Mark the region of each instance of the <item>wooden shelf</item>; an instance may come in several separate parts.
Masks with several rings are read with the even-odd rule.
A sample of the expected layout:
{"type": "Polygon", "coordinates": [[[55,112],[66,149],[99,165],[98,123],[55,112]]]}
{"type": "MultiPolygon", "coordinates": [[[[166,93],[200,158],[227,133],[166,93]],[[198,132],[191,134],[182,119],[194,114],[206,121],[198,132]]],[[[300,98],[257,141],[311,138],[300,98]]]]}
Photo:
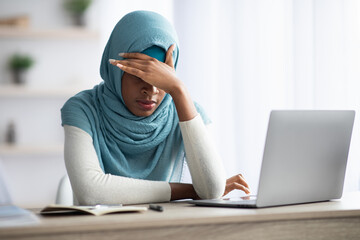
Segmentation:
{"type": "Polygon", "coordinates": [[[32,156],[51,155],[59,155],[63,154],[63,146],[62,144],[56,145],[25,145],[13,145],[4,144],[0,145],[0,157],[9,157],[28,156],[32,156]]]}
{"type": "Polygon", "coordinates": [[[99,34],[97,31],[81,28],[77,28],[55,29],[36,29],[26,28],[4,27],[0,27],[0,38],[20,38],[43,39],[87,39],[99,39],[99,34]]]}
{"type": "Polygon", "coordinates": [[[0,98],[63,98],[70,97],[74,95],[82,90],[86,89],[84,88],[79,87],[69,88],[33,88],[24,86],[8,85],[0,85],[0,98]]]}

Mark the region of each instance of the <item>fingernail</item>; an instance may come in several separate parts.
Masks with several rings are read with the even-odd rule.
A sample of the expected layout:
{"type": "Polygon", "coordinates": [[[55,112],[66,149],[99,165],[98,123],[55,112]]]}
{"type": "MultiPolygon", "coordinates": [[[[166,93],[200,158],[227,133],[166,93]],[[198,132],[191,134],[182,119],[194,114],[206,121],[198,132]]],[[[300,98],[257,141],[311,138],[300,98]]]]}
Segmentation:
{"type": "Polygon", "coordinates": [[[123,65],[119,63],[115,66],[117,66],[121,68],[123,67],[123,65]]]}
{"type": "Polygon", "coordinates": [[[109,63],[113,64],[114,63],[117,61],[114,59],[109,59],[109,63]]]}
{"type": "Polygon", "coordinates": [[[124,53],[119,53],[118,55],[122,57],[126,54],[124,53]]]}

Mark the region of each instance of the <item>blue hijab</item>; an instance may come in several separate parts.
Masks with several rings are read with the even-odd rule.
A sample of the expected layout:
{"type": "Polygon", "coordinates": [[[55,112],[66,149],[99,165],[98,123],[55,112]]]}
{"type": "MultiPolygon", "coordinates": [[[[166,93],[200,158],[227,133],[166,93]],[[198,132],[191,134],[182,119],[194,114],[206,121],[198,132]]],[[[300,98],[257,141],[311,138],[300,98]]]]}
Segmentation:
{"type": "MultiPolygon", "coordinates": [[[[142,52],[156,58],[161,61],[165,61],[165,54],[167,50],[174,42],[177,46],[173,54],[174,65],[176,67],[179,54],[178,39],[175,31],[171,24],[163,17],[157,13],[146,11],[135,11],[124,16],[116,25],[105,48],[101,62],[100,73],[104,81],[90,90],[83,91],[68,100],[61,110],[62,125],[68,125],[77,127],[85,131],[92,137],[94,146],[101,167],[105,173],[140,179],[178,182],[181,176],[184,160],[184,148],[177,114],[174,103],[170,95],[166,94],[161,103],[153,114],[147,117],[138,117],[131,113],[126,107],[121,94],[121,79],[124,72],[117,67],[109,64],[109,59],[120,59],[117,53],[126,52],[142,52]]],[[[210,122],[199,105],[194,104],[206,124],[210,122]]]]}

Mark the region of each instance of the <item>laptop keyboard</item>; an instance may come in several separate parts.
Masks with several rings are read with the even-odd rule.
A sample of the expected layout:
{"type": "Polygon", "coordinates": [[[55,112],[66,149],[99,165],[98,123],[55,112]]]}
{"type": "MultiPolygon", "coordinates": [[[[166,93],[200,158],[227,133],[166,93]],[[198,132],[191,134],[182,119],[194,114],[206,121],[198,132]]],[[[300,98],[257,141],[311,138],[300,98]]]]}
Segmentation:
{"type": "Polygon", "coordinates": [[[203,206],[210,206],[229,207],[238,207],[255,208],[256,206],[256,196],[254,195],[250,195],[248,196],[233,198],[213,199],[209,200],[194,200],[190,202],[196,204],[194,205],[203,206]]]}
{"type": "Polygon", "coordinates": [[[256,204],[256,200],[240,200],[234,201],[236,200],[232,200],[228,201],[232,204],[235,204],[241,206],[254,205],[256,204]]]}
{"type": "Polygon", "coordinates": [[[234,202],[241,202],[256,201],[257,197],[256,195],[247,195],[249,196],[245,196],[234,198],[225,198],[221,199],[224,200],[234,202]]]}

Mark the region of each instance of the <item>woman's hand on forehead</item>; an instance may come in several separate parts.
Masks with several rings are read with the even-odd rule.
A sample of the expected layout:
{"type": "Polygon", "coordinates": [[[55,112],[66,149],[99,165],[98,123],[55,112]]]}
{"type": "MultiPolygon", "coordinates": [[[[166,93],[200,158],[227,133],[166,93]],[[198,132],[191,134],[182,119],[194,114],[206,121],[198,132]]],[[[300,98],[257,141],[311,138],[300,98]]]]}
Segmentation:
{"type": "Polygon", "coordinates": [[[118,67],[125,72],[135,76],[156,87],[161,89],[170,94],[175,91],[181,87],[183,83],[177,78],[174,67],[173,60],[173,52],[175,48],[175,43],[169,47],[169,48],[166,54],[166,58],[164,63],[143,53],[120,53],[119,55],[126,59],[122,60],[118,60],[110,59],[109,62],[114,65],[118,67]]]}
{"type": "Polygon", "coordinates": [[[176,77],[173,60],[173,52],[175,48],[175,43],[169,47],[166,53],[165,63],[142,53],[121,53],[121,56],[127,59],[121,60],[109,60],[111,64],[115,65],[125,72],[141,79],[151,85],[163,90],[171,95],[176,107],[178,116],[180,121],[187,121],[192,119],[197,115],[197,111],[192,100],[190,95],[185,85],[176,77]]]}

